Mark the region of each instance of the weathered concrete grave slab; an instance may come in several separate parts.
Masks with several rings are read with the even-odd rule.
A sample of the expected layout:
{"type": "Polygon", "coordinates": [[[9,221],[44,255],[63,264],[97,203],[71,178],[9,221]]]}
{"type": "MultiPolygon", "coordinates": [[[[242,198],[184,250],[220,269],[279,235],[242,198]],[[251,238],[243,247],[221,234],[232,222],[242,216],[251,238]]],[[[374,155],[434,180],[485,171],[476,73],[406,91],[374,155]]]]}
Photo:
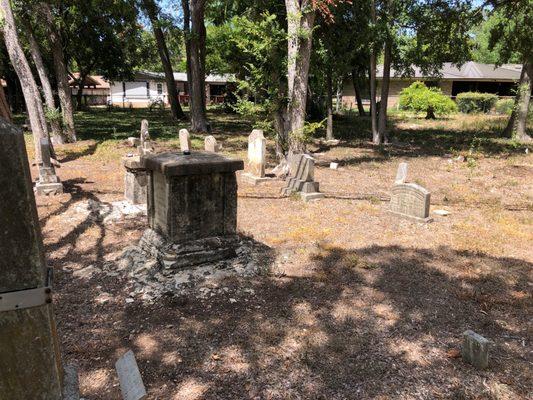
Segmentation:
{"type": "Polygon", "coordinates": [[[150,175],[148,198],[148,218],[150,229],[141,237],[140,245],[145,251],[156,257],[165,268],[177,268],[235,256],[233,246],[236,240],[237,202],[237,183],[235,171],[243,169],[243,161],[230,159],[216,153],[196,152],[189,155],[170,153],[164,153],[144,158],[143,162],[150,175]]]}
{"type": "Polygon", "coordinates": [[[190,154],[191,150],[191,144],[190,137],[189,133],[187,129],[180,129],[179,134],[180,148],[183,154],[188,155],[190,154]]]}
{"type": "Polygon", "coordinates": [[[39,176],[34,189],[36,195],[55,195],[63,193],[63,186],[56,174],[55,168],[52,164],[51,159],[50,143],[48,138],[40,138],[40,144],[41,156],[42,160],[38,167],[39,171],[39,176]]]}
{"type": "Polygon", "coordinates": [[[115,364],[115,367],[119,380],[123,400],[141,400],[146,398],[147,394],[134,354],[130,349],[124,355],[119,358],[115,364]]]}
{"type": "Polygon", "coordinates": [[[428,222],[433,219],[429,217],[430,201],[430,192],[424,188],[414,183],[404,183],[394,185],[392,189],[389,212],[396,215],[422,222],[428,222]]]}
{"type": "Polygon", "coordinates": [[[262,130],[254,129],[248,137],[248,158],[246,167],[247,171],[242,176],[246,181],[254,185],[272,179],[267,177],[266,176],[266,140],[262,130]]]}
{"type": "Polygon", "coordinates": [[[310,156],[306,154],[295,154],[289,159],[290,167],[290,175],[287,180],[287,186],[281,190],[282,195],[288,196],[298,191],[304,201],[317,200],[325,197],[324,194],[319,192],[319,183],[314,181],[314,159],[310,156]]]}
{"type": "Polygon", "coordinates": [[[208,135],[204,140],[204,147],[205,151],[217,153],[221,150],[221,146],[217,142],[213,135],[208,135]]]}
{"type": "Polygon", "coordinates": [[[470,330],[468,330],[463,333],[463,343],[461,353],[464,361],[480,369],[484,369],[488,367],[488,357],[490,345],[490,341],[482,336],[470,330]]]}

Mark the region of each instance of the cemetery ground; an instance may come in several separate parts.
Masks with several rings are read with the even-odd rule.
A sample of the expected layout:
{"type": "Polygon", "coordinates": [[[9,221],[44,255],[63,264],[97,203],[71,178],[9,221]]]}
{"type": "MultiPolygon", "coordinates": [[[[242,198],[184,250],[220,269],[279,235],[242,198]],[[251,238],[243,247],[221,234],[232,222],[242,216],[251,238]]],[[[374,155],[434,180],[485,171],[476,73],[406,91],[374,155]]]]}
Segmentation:
{"type": "MultiPolygon", "coordinates": [[[[178,150],[177,129],[166,115],[157,112],[96,110],[76,115],[81,142],[56,148],[62,167],[57,171],[65,187],[65,195],[37,198],[48,261],[55,271],[55,309],[62,351],[67,362],[78,364],[82,396],[88,399],[118,399],[120,395],[113,362],[128,349],[134,350],[150,399],[526,399],[533,392],[531,331],[533,251],[533,159],[524,146],[497,138],[496,132],[504,125],[506,117],[487,115],[460,115],[433,121],[397,113],[391,119],[393,145],[376,147],[369,144],[368,121],[346,116],[335,121],[340,145],[332,147],[316,142],[309,147],[317,161],[316,178],[327,198],[306,204],[296,197],[283,198],[278,194],[284,182],[275,180],[254,187],[239,180],[238,230],[257,244],[259,273],[253,276],[232,276],[204,285],[188,295],[169,295],[150,303],[130,294],[129,276],[113,271],[113,261],[129,244],[135,244],[146,226],[146,217],[108,220],[96,208],[123,199],[123,170],[120,156],[136,151],[122,142],[126,136],[138,136],[140,120],[147,117],[157,150],[178,150]],[[408,180],[431,190],[431,210],[449,210],[447,217],[430,213],[435,221],[425,224],[397,218],[386,213],[389,194],[399,162],[409,162],[408,180]],[[493,341],[488,369],[480,371],[460,360],[461,334],[469,328],[493,341]],[[339,170],[329,169],[329,162],[339,162],[339,170]]],[[[245,159],[250,122],[235,115],[210,112],[214,135],[223,146],[223,154],[245,159]]],[[[192,135],[193,148],[203,149],[203,135],[192,135]]],[[[275,164],[272,139],[268,140],[271,169],[275,164]]]]}

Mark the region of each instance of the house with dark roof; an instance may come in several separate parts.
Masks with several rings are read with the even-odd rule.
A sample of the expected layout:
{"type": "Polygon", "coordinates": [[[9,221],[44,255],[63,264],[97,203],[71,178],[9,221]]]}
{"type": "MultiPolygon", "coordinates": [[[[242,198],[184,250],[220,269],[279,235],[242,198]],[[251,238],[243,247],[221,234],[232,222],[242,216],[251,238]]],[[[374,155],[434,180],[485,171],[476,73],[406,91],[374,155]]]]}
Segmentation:
{"type": "MultiPolygon", "coordinates": [[[[491,64],[485,64],[474,62],[468,62],[459,67],[449,63],[445,63],[439,73],[432,76],[423,73],[420,68],[412,67],[413,73],[407,77],[392,69],[390,83],[388,105],[395,106],[398,102],[399,96],[402,90],[416,81],[423,81],[428,86],[439,87],[443,93],[453,98],[459,93],[472,91],[496,94],[501,97],[513,96],[513,91],[519,81],[522,65],[518,64],[507,64],[497,67],[491,64]]],[[[352,81],[347,79],[343,86],[343,104],[350,108],[356,107],[355,93],[352,81]]],[[[376,72],[378,102],[380,93],[383,74],[383,66],[379,65],[376,72]]],[[[368,89],[362,88],[362,98],[368,101],[368,89]]]]}

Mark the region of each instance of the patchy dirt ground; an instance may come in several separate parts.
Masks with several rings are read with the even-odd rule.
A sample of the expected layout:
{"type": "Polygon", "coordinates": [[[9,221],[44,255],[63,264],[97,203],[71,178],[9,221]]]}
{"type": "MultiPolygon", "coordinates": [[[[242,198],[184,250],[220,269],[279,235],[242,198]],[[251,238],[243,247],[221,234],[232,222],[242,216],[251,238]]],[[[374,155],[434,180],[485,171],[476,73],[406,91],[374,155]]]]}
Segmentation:
{"type": "MultiPolygon", "coordinates": [[[[238,229],[265,248],[265,273],[249,277],[232,276],[211,285],[219,288],[206,296],[169,296],[151,305],[130,294],[126,277],[106,273],[104,266],[139,238],[147,224],[144,217],[105,221],[91,212],[80,212],[80,203],[111,203],[122,199],[123,179],[120,156],[132,151],[120,143],[88,141],[58,149],[63,166],[59,171],[67,193],[55,198],[37,199],[49,264],[55,268],[55,309],[64,360],[78,365],[82,396],[88,399],[120,399],[120,393],[113,362],[129,348],[134,351],[151,399],[527,399],[533,391],[531,330],[533,253],[533,159],[520,148],[510,152],[494,143],[489,149],[458,131],[453,146],[428,136],[433,129],[443,132],[434,122],[397,120],[394,129],[395,145],[374,148],[362,139],[345,140],[335,148],[312,146],[318,165],[316,176],[327,199],[307,205],[295,198],[279,198],[281,180],[254,187],[241,182],[239,188],[238,229]],[[391,217],[386,213],[388,194],[400,161],[409,162],[409,181],[420,183],[432,192],[432,208],[451,211],[447,217],[435,215],[433,223],[421,224],[391,217]],[[470,328],[494,341],[489,370],[479,372],[458,358],[462,332],[470,328]],[[328,169],[330,161],[340,162],[339,170],[328,169]]],[[[215,125],[215,136],[221,138],[229,155],[245,156],[245,130],[226,135],[215,125]]],[[[175,148],[175,141],[159,142],[159,148],[175,148]]],[[[350,126],[343,125],[343,138],[349,137],[350,126]]]]}

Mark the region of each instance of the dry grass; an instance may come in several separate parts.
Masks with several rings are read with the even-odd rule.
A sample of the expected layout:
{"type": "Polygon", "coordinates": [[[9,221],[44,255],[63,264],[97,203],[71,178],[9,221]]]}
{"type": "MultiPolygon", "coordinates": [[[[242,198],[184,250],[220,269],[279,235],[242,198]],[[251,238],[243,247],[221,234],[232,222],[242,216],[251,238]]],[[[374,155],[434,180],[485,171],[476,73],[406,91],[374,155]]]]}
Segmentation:
{"type": "MultiPolygon", "coordinates": [[[[130,291],[124,279],[99,273],[85,280],[72,273],[90,265],[100,268],[129,244],[137,241],[146,224],[143,220],[106,225],[75,214],[76,203],[87,200],[112,201],[122,198],[121,156],[133,150],[123,145],[121,138],[132,135],[144,114],[131,114],[131,121],[121,113],[99,125],[94,138],[89,137],[90,125],[107,114],[84,115],[84,142],[57,147],[63,166],[58,172],[68,192],[61,197],[37,199],[49,263],[55,270],[57,294],[54,299],[64,360],[78,364],[83,397],[90,399],[114,400],[120,396],[112,363],[127,347],[134,350],[151,399],[445,399],[524,399],[532,392],[530,327],[533,256],[530,245],[533,241],[533,159],[521,147],[495,137],[502,118],[477,116],[434,121],[394,115],[391,121],[399,145],[374,147],[367,142],[366,121],[337,120],[338,135],[346,140],[334,148],[310,146],[317,160],[316,178],[328,198],[308,205],[294,198],[279,198],[281,180],[255,187],[239,182],[238,230],[271,247],[272,256],[264,264],[272,273],[252,278],[232,279],[219,283],[229,290],[210,298],[166,298],[155,304],[125,303],[130,291]],[[443,208],[452,212],[448,217],[435,216],[432,224],[421,224],[391,217],[386,213],[388,194],[400,161],[409,162],[409,180],[423,184],[432,191],[432,209],[443,208]],[[495,342],[488,371],[477,371],[454,356],[459,348],[462,331],[472,328],[495,342]],[[475,163],[455,161],[448,155],[469,154],[475,135],[475,163]],[[112,299],[103,305],[95,301],[105,291],[112,299]],[[334,159],[341,165],[337,172],[326,167],[334,159]]],[[[249,126],[235,116],[212,115],[215,137],[224,144],[226,155],[244,157],[249,126]]],[[[159,149],[175,149],[177,141],[164,118],[151,122],[159,149]]],[[[202,136],[193,139],[195,147],[202,147],[202,136]]]]}

